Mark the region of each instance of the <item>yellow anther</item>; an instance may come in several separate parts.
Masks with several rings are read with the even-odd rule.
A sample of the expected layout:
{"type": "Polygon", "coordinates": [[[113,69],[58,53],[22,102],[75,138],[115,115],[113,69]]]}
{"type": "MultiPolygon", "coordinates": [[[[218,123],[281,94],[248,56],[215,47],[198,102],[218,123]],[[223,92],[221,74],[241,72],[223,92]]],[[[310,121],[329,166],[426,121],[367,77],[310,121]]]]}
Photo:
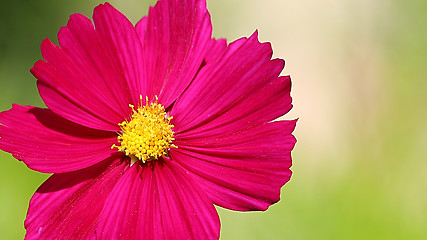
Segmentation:
{"type": "Polygon", "coordinates": [[[144,162],[154,160],[166,156],[169,149],[172,148],[178,148],[172,143],[174,139],[173,137],[174,133],[172,130],[173,126],[170,122],[172,117],[167,116],[165,109],[162,105],[158,103],[158,97],[155,95],[155,102],[149,103],[147,96],[146,99],[146,103],[143,107],[142,101],[142,97],[140,94],[140,104],[136,110],[133,104],[129,104],[129,106],[132,110],[132,115],[129,122],[126,120],[118,124],[122,130],[118,135],[118,140],[121,146],[112,145],[112,148],[116,148],[120,151],[131,157],[132,165],[136,160],[140,160],[144,162]]]}

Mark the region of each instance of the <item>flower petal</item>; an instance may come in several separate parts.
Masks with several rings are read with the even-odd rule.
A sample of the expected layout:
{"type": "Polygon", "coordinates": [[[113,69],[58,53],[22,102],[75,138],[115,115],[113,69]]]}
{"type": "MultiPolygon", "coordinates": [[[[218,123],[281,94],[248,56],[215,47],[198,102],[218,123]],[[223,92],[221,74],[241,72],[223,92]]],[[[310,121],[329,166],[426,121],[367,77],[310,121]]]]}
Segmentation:
{"type": "Polygon", "coordinates": [[[210,45],[209,46],[208,51],[205,58],[206,64],[209,64],[214,63],[217,61],[227,48],[227,44],[226,39],[211,39],[210,45]]]}
{"type": "Polygon", "coordinates": [[[146,96],[146,78],[143,68],[144,64],[143,60],[148,61],[152,59],[145,60],[142,54],[142,46],[138,35],[133,25],[127,18],[108,3],[103,4],[102,4],[95,8],[93,18],[97,32],[107,48],[111,50],[112,57],[118,60],[117,66],[118,66],[125,80],[128,84],[128,90],[120,93],[123,94],[129,94],[132,98],[131,103],[135,105],[139,104],[139,95],[146,96]]]}
{"type": "Polygon", "coordinates": [[[203,130],[227,125],[232,122],[239,122],[233,127],[239,127],[235,131],[241,130],[251,125],[260,124],[271,121],[287,112],[291,107],[291,99],[289,95],[290,85],[290,80],[277,79],[284,66],[284,61],[279,59],[270,60],[272,52],[270,44],[261,44],[257,39],[257,32],[248,39],[241,39],[231,44],[216,63],[208,65],[201,70],[194,81],[189,87],[179,98],[172,109],[171,113],[177,134],[193,130],[202,126],[203,130]],[[274,87],[280,86],[279,93],[274,87]],[[245,117],[244,121],[237,121],[245,117]],[[281,105],[275,105],[278,101],[281,105]],[[264,109],[269,109],[267,113],[264,109]],[[274,106],[266,108],[266,106],[274,106]]]}
{"type": "Polygon", "coordinates": [[[138,36],[141,42],[141,45],[144,41],[145,33],[147,25],[147,21],[148,17],[146,16],[145,16],[141,18],[136,25],[135,28],[138,34],[138,36]]]}
{"type": "Polygon", "coordinates": [[[24,226],[27,230],[26,239],[97,239],[95,234],[98,218],[107,197],[128,165],[121,162],[117,157],[108,159],[98,164],[86,169],[74,172],[57,174],[52,175],[46,182],[42,184],[31,199],[26,221],[24,226]]]}
{"type": "MultiPolygon", "coordinates": [[[[109,131],[119,131],[120,129],[118,125],[111,122],[105,117],[109,116],[113,116],[115,115],[100,114],[95,116],[90,110],[85,108],[90,105],[85,106],[78,104],[72,99],[69,98],[42,81],[38,81],[37,85],[40,95],[45,103],[49,108],[51,110],[62,117],[70,121],[89,128],[102,130],[109,131]]],[[[56,79],[61,79],[62,76],[56,75],[56,79]]],[[[44,63],[41,60],[36,65],[44,63]]]]}
{"type": "Polygon", "coordinates": [[[225,134],[207,138],[188,140],[176,140],[177,149],[171,149],[170,153],[172,159],[185,168],[215,204],[229,209],[242,211],[255,210],[264,210],[280,199],[280,188],[290,179],[291,153],[296,141],[291,134],[297,121],[293,121],[279,121],[265,124],[237,133],[229,135],[225,134]]]}
{"type": "Polygon", "coordinates": [[[57,46],[47,39],[41,44],[42,54],[46,62],[38,61],[31,71],[39,81],[40,94],[48,107],[58,114],[72,121],[88,127],[105,130],[118,130],[117,124],[123,121],[131,112],[128,104],[138,104],[140,95],[145,95],[145,86],[142,67],[142,61],[141,44],[135,29],[129,21],[109,4],[97,6],[94,12],[95,29],[91,21],[85,17],[79,14],[72,15],[67,25],[59,31],[58,38],[61,48],[57,46]]]}
{"type": "Polygon", "coordinates": [[[212,203],[180,166],[166,159],[162,162],[154,161],[141,165],[135,164],[120,180],[107,201],[100,218],[100,227],[98,233],[98,239],[104,239],[109,238],[138,239],[142,236],[146,239],[218,239],[220,227],[219,218],[212,203]]]}
{"type": "Polygon", "coordinates": [[[224,133],[225,132],[230,133],[238,132],[242,130],[268,122],[281,116],[292,108],[292,98],[290,97],[291,81],[289,76],[284,76],[275,79],[275,80],[254,92],[253,94],[236,104],[229,110],[221,114],[207,120],[193,128],[183,132],[179,128],[175,128],[175,139],[199,139],[224,133]]]}
{"type": "Polygon", "coordinates": [[[211,39],[212,28],[209,14],[206,8],[206,4],[205,0],[186,0],[182,1],[172,0],[160,0],[155,6],[150,8],[147,20],[144,18],[142,23],[137,25],[137,29],[143,45],[144,51],[144,59],[149,59],[145,63],[148,96],[152,99],[156,94],[159,98],[159,101],[166,107],[173,103],[189,84],[193,79],[200,67],[204,58],[211,39]]]}
{"type": "Polygon", "coordinates": [[[12,153],[14,157],[25,162],[31,169],[47,173],[58,173],[72,171],[82,169],[102,161],[116,151],[111,149],[112,144],[117,143],[117,133],[109,132],[87,128],[69,121],[57,115],[50,110],[26,106],[14,105],[11,110],[0,113],[0,148],[5,151],[12,153]]]}

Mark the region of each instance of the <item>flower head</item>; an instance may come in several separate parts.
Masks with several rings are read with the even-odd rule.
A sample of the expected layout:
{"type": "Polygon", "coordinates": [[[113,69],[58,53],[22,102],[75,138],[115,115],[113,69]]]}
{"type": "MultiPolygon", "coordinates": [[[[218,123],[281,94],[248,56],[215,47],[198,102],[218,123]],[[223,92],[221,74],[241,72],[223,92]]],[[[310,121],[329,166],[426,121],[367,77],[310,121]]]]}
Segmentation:
{"type": "Polygon", "coordinates": [[[284,60],[271,59],[272,51],[270,44],[258,42],[257,32],[248,38],[241,38],[229,44],[223,39],[213,39],[209,13],[204,0],[160,0],[134,27],[120,12],[107,3],[95,8],[92,21],[80,14],[74,14],[58,34],[59,47],[46,38],[40,46],[44,60],[37,61],[31,71],[37,79],[39,93],[48,108],[15,105],[8,111],[0,113],[0,149],[11,153],[33,170],[53,174],[37,191],[31,199],[25,226],[28,239],[219,239],[220,223],[214,205],[238,211],[265,210],[280,199],[280,188],[290,179],[291,153],[296,141],[292,135],[296,121],[273,121],[291,110],[290,76],[279,76],[284,66],[284,60]]]}

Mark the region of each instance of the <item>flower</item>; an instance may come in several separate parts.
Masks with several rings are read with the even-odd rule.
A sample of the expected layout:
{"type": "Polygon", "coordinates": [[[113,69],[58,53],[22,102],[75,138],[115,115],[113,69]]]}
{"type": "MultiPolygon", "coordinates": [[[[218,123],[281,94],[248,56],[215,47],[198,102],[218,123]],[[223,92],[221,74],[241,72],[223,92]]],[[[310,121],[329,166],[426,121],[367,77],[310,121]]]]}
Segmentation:
{"type": "Polygon", "coordinates": [[[25,224],[28,239],[219,239],[220,222],[214,205],[238,211],[265,210],[280,199],[280,188],[290,179],[291,153],[296,141],[292,133],[297,121],[273,121],[291,110],[290,76],[279,76],[284,66],[284,60],[272,58],[271,44],[258,42],[257,32],[248,38],[241,38],[229,44],[223,39],[212,39],[210,17],[204,0],[160,0],[134,27],[127,18],[107,3],[96,7],[93,14],[93,22],[80,14],[74,14],[58,34],[59,47],[47,39],[42,42],[41,50],[44,60],[37,61],[31,71],[36,78],[40,95],[48,108],[14,105],[11,109],[0,114],[0,149],[11,153],[33,170],[53,174],[36,192],[31,200],[25,224]]]}

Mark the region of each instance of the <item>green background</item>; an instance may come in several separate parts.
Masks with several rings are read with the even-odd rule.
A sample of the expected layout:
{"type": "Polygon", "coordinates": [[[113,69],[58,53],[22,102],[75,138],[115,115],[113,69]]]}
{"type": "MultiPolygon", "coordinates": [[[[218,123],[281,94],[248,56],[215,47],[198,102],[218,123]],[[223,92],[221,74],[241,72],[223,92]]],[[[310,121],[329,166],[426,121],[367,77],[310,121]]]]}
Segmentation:
{"type": "MultiPolygon", "coordinates": [[[[300,118],[295,134],[298,142],[293,152],[293,178],[282,190],[282,200],[264,212],[242,213],[218,208],[222,224],[221,239],[427,239],[427,233],[424,229],[427,222],[427,121],[427,2],[420,0],[399,1],[395,0],[327,0],[323,1],[309,0],[300,1],[280,0],[208,0],[208,7],[211,13],[215,37],[224,37],[231,41],[242,36],[247,36],[258,28],[261,40],[272,42],[275,57],[284,58],[287,64],[283,74],[290,74],[293,80],[294,109],[284,119],[300,118]]],[[[12,104],[43,106],[32,75],[28,71],[36,61],[41,58],[39,47],[42,40],[47,37],[56,42],[56,33],[67,21],[70,14],[78,12],[91,17],[93,8],[102,1],[19,0],[15,1],[2,1],[0,12],[0,111],[8,110],[12,104]]],[[[23,226],[29,199],[35,190],[49,176],[32,171],[7,153],[0,152],[0,239],[22,239],[25,233],[23,226]]],[[[155,1],[122,1],[110,1],[135,23],[146,14],[148,5],[153,5],[155,1]]]]}

